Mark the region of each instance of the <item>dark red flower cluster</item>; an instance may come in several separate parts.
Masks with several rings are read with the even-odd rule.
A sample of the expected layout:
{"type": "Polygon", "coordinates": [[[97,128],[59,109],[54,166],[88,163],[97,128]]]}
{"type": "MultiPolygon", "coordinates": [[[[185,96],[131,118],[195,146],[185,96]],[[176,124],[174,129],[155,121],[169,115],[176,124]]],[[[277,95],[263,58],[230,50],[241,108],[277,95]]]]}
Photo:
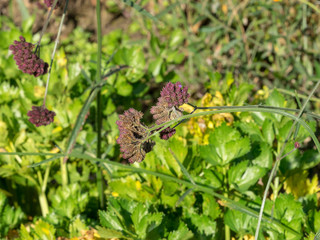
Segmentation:
{"type": "Polygon", "coordinates": [[[174,84],[170,82],[166,84],[166,85],[162,90],[160,94],[161,94],[161,98],[163,98],[167,103],[169,108],[174,107],[172,106],[178,107],[188,102],[188,99],[190,95],[188,93],[188,88],[186,87],[182,88],[182,86],[180,82],[178,82],[174,84]]]}
{"type": "Polygon", "coordinates": [[[30,118],[29,117],[29,121],[37,127],[42,126],[42,125],[45,126],[53,122],[54,120],[55,112],[49,110],[44,106],[32,106],[32,110],[30,112],[29,110],[27,114],[30,118]]]}
{"type": "MultiPolygon", "coordinates": [[[[150,132],[147,127],[139,122],[144,114],[132,108],[124,112],[124,114],[119,116],[117,123],[120,133],[117,142],[120,146],[120,150],[123,154],[123,158],[128,159],[130,163],[136,162],[140,162],[145,158],[145,154],[151,151],[155,143],[149,140],[145,140],[149,137],[150,132]]],[[[156,105],[151,108],[151,112],[155,120],[157,125],[162,124],[179,117],[183,115],[183,110],[178,107],[188,102],[189,95],[187,91],[187,87],[183,88],[180,82],[175,83],[177,84],[167,83],[165,87],[162,89],[161,94],[156,105]]],[[[176,132],[175,128],[168,127],[160,132],[160,138],[166,140],[173,136],[176,132]]]]}
{"type": "Polygon", "coordinates": [[[120,146],[120,150],[123,154],[123,158],[128,159],[130,163],[141,162],[145,157],[146,153],[150,152],[154,146],[154,142],[149,140],[150,141],[145,141],[145,139],[148,135],[148,128],[141,123],[140,121],[143,115],[143,113],[136,110],[132,108],[128,109],[130,110],[125,111],[123,115],[119,115],[119,119],[116,123],[119,129],[119,136],[117,142],[120,146]]]}
{"type": "Polygon", "coordinates": [[[161,90],[161,95],[158,99],[157,105],[152,107],[150,111],[153,115],[153,117],[158,125],[177,118],[183,115],[182,110],[178,108],[181,105],[188,102],[189,95],[187,91],[189,89],[186,87],[182,88],[181,82],[177,82],[176,84],[171,83],[167,83],[165,87],[161,90]]]}
{"type": "MultiPolygon", "coordinates": [[[[44,2],[48,8],[52,6],[55,0],[44,0],[44,2]]],[[[57,5],[56,3],[55,9],[57,9],[61,4],[61,0],[58,0],[57,5]]]]}
{"type": "Polygon", "coordinates": [[[160,138],[164,140],[167,140],[171,137],[176,133],[176,129],[168,127],[168,128],[165,129],[160,132],[160,138]]]}
{"type": "Polygon", "coordinates": [[[47,73],[49,65],[41,59],[34,53],[32,52],[34,48],[34,45],[28,42],[26,42],[24,37],[20,36],[20,41],[14,41],[14,44],[9,47],[9,48],[13,53],[14,57],[13,57],[20,70],[24,71],[23,72],[34,76],[37,77],[47,73]]]}

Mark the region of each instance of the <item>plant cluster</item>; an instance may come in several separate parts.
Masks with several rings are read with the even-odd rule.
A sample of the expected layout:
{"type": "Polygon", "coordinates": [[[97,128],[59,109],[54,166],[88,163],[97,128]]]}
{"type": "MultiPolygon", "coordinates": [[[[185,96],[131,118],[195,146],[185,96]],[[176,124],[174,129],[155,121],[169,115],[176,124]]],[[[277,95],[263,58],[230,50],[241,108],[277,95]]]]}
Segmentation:
{"type": "Polygon", "coordinates": [[[91,34],[77,27],[67,38],[58,41],[68,1],[43,1],[49,7],[48,18],[61,6],[65,6],[55,43],[51,43],[45,29],[50,20],[45,20],[42,34],[31,34],[35,20],[32,16],[19,29],[9,17],[0,16],[0,77],[5,80],[0,85],[0,236],[15,239],[184,239],[280,239],[315,239],[320,227],[319,182],[316,166],[320,163],[320,144],[317,138],[318,105],[309,103],[318,99],[312,98],[320,82],[309,77],[318,71],[316,62],[311,68],[308,59],[314,59],[315,53],[310,50],[318,36],[311,36],[305,26],[303,53],[297,44],[303,37],[294,24],[301,22],[314,29],[310,24],[316,20],[309,3],[301,5],[287,1],[264,3],[248,0],[235,6],[236,1],[223,2],[207,1],[199,3],[190,1],[181,5],[168,1],[135,1],[105,2],[108,11],[130,16],[134,19],[126,32],[118,29],[101,36],[100,1],[97,1],[97,43],[90,41],[91,34]],[[297,81],[305,80],[307,96],[274,88],[257,84],[257,78],[277,84],[276,77],[287,79],[297,73],[297,81]],[[280,23],[292,19],[293,25],[280,23]],[[292,13],[293,9],[297,14],[294,22],[292,13]],[[47,76],[47,84],[40,80],[47,76]],[[309,93],[308,83],[314,89],[309,93]],[[254,32],[258,40],[252,38],[254,32]]]}

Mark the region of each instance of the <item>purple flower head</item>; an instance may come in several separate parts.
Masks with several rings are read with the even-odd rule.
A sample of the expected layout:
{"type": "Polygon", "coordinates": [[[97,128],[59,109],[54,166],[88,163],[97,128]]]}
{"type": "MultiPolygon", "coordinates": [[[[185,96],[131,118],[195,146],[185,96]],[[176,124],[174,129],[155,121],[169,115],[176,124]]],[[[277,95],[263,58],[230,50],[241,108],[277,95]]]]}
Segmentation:
{"type": "Polygon", "coordinates": [[[156,106],[153,106],[150,111],[152,113],[153,117],[156,121],[156,124],[159,125],[161,124],[177,118],[183,115],[183,111],[178,107],[181,105],[188,102],[189,95],[187,91],[189,89],[186,87],[183,88],[180,82],[178,82],[174,84],[169,82],[166,85],[161,91],[161,95],[158,99],[156,106]]]}
{"type": "Polygon", "coordinates": [[[168,128],[165,129],[160,132],[160,138],[166,140],[167,140],[171,137],[176,133],[176,129],[168,127],[168,128]]]}
{"type": "MultiPolygon", "coordinates": [[[[44,0],[44,2],[48,8],[52,6],[54,2],[54,0],[44,0]]],[[[61,0],[58,0],[57,5],[56,3],[55,9],[57,9],[61,4],[61,0]]]]}
{"type": "Polygon", "coordinates": [[[44,106],[32,106],[32,110],[30,112],[29,110],[27,114],[30,118],[29,117],[29,121],[37,127],[42,126],[42,125],[45,126],[53,122],[54,120],[55,112],[49,110],[44,106]]]}
{"type": "Polygon", "coordinates": [[[121,115],[119,115],[119,119],[116,123],[119,129],[119,136],[117,142],[120,146],[120,150],[123,154],[123,158],[128,159],[129,163],[140,162],[145,158],[146,153],[151,151],[155,143],[149,140],[144,142],[144,140],[148,135],[148,131],[147,127],[143,125],[140,121],[143,115],[143,113],[131,108],[126,111],[121,115]]]}
{"type": "Polygon", "coordinates": [[[169,108],[174,107],[172,106],[178,107],[188,102],[188,98],[191,96],[187,93],[188,89],[187,87],[182,88],[182,86],[180,82],[178,82],[174,84],[170,82],[166,84],[166,86],[162,89],[161,93],[161,97],[164,98],[167,103],[169,108]]]}
{"type": "Polygon", "coordinates": [[[14,56],[15,57],[13,57],[17,64],[19,69],[28,74],[33,75],[36,77],[47,73],[49,65],[39,58],[36,54],[32,52],[34,48],[34,45],[28,42],[26,42],[24,37],[20,36],[20,41],[14,41],[14,44],[9,46],[9,48],[12,52],[14,56]]]}

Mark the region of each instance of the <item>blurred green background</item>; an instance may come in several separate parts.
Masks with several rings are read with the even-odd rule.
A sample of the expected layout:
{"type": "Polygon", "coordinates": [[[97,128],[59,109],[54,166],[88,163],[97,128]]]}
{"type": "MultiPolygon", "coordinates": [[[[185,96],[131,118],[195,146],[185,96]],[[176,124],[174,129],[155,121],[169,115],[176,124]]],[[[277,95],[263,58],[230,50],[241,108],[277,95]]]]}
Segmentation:
{"type": "MultiPolygon", "coordinates": [[[[272,106],[296,108],[295,91],[299,92],[302,103],[320,76],[320,7],[318,1],[262,1],[258,0],[196,1],[143,0],[139,1],[106,1],[102,0],[102,60],[103,76],[122,65],[130,66],[106,78],[102,90],[103,107],[102,158],[123,163],[116,140],[119,133],[115,122],[123,111],[131,107],[144,112],[144,122],[152,125],[152,117],[148,112],[155,103],[165,83],[179,81],[188,86],[192,102],[201,106],[264,104],[272,106]]],[[[112,237],[122,239],[224,239],[225,225],[231,229],[231,236],[237,239],[252,239],[257,219],[244,213],[228,210],[223,203],[206,193],[190,192],[186,186],[163,180],[155,176],[135,173],[115,167],[103,169],[108,209],[99,210],[96,183],[96,165],[87,160],[72,158],[67,163],[68,178],[67,185],[62,184],[61,159],[33,168],[27,166],[46,160],[44,156],[18,156],[0,155],[0,237],[27,239],[70,239],[107,239],[112,237]],[[42,207],[47,204],[49,213],[45,214],[42,207]]],[[[41,106],[44,95],[46,76],[38,78],[24,74],[17,68],[8,47],[22,35],[29,42],[36,43],[48,12],[42,1],[22,0],[1,0],[0,5],[0,152],[58,153],[65,150],[77,117],[95,82],[97,49],[96,38],[95,1],[71,1],[52,70],[47,101],[47,108],[56,112],[54,124],[37,128],[28,122],[27,113],[33,105],[41,106]]],[[[185,178],[184,173],[169,151],[169,146],[197,182],[210,186],[235,201],[258,210],[268,173],[292,122],[278,115],[266,114],[234,113],[194,119],[178,128],[175,138],[164,143],[157,138],[155,148],[138,167],[171,175],[178,178],[185,178]],[[222,164],[212,157],[213,148],[232,152],[222,164]],[[237,141],[241,150],[229,148],[237,141]]],[[[285,158],[281,163],[277,186],[273,186],[272,200],[277,198],[274,217],[301,235],[297,235],[264,225],[263,235],[272,239],[312,239],[320,227],[318,164],[320,158],[307,132],[301,129],[298,136],[303,148],[285,158]]],[[[74,150],[94,157],[96,152],[95,103],[90,106],[89,115],[77,138],[74,150]]],[[[49,62],[62,12],[59,8],[54,12],[41,44],[41,58],[49,62]]],[[[319,114],[319,89],[306,109],[319,114]]],[[[319,133],[318,124],[311,119],[307,119],[314,132],[319,133]]],[[[271,214],[273,206],[270,199],[265,210],[271,214]]],[[[286,153],[293,148],[294,142],[289,142],[286,153]]]]}

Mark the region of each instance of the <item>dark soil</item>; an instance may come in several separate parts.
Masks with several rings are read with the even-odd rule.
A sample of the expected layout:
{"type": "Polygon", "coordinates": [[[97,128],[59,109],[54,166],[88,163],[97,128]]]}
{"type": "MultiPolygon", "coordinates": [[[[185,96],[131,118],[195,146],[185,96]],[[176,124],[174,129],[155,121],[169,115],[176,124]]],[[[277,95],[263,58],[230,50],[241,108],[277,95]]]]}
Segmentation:
{"type": "MultiPolygon", "coordinates": [[[[70,0],[69,2],[67,14],[65,18],[64,27],[60,36],[63,38],[67,37],[76,27],[80,27],[87,31],[93,33],[91,40],[95,41],[96,17],[96,11],[95,4],[96,0],[70,0]]],[[[123,4],[119,12],[113,13],[110,12],[107,6],[106,1],[102,1],[101,8],[102,34],[105,34],[115,29],[124,29],[124,31],[131,22],[130,13],[123,4]]],[[[45,5],[43,0],[21,0],[27,8],[30,15],[35,14],[36,18],[35,24],[34,24],[32,29],[33,33],[40,32],[47,17],[48,9],[45,5]]],[[[8,17],[14,21],[17,26],[21,26],[22,20],[22,16],[18,1],[8,0],[0,0],[0,14],[8,17]]],[[[57,31],[63,11],[63,4],[59,9],[55,10],[46,31],[55,35],[57,31]]]]}

